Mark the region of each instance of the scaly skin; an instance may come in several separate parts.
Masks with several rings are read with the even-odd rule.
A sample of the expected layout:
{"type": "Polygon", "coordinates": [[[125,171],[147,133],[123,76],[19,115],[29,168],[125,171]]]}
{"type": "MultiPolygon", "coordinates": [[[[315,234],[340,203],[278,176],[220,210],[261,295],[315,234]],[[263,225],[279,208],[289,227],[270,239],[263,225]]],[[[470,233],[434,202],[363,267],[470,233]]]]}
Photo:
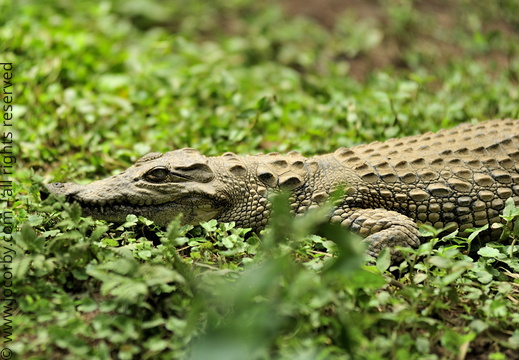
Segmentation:
{"type": "MultiPolygon", "coordinates": [[[[519,206],[519,120],[490,120],[473,125],[465,124],[449,130],[357,146],[349,149],[341,148],[331,154],[306,158],[297,153],[243,156],[227,153],[219,157],[205,157],[192,148],[146,155],[125,171],[117,175],[85,185],[70,183],[55,183],[47,185],[48,191],[56,195],[65,195],[69,201],[76,201],[82,206],[84,214],[114,222],[123,222],[128,214],[142,215],[164,226],[181,212],[185,223],[194,224],[212,219],[226,222],[235,221],[239,227],[249,227],[258,232],[266,226],[270,212],[269,193],[280,189],[291,190],[291,208],[295,214],[302,214],[326,201],[330,194],[339,187],[346,189],[343,201],[332,212],[330,221],[342,224],[361,235],[369,245],[369,254],[376,257],[383,247],[406,246],[416,247],[421,243],[417,225],[424,222],[437,228],[459,229],[461,233],[470,228],[502,222],[500,216],[506,199],[511,198],[519,206]]],[[[500,235],[500,228],[490,226],[485,236],[494,238],[500,235]]]]}

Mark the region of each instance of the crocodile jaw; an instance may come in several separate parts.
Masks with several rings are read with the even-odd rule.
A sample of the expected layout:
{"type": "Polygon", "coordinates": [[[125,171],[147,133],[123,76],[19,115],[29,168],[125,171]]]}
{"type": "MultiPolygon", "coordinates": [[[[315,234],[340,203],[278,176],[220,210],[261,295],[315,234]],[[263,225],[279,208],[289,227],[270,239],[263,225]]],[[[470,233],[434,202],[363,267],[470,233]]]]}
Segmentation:
{"type": "Polygon", "coordinates": [[[53,183],[45,185],[47,192],[56,196],[64,195],[68,202],[76,202],[81,206],[84,216],[90,216],[94,218],[119,223],[125,222],[127,215],[132,214],[150,219],[160,226],[165,226],[182,213],[182,224],[195,224],[215,218],[224,207],[223,203],[204,193],[190,193],[179,190],[168,193],[151,194],[149,189],[139,189],[143,192],[141,197],[136,197],[135,186],[128,186],[134,189],[118,189],[117,184],[110,184],[105,180],[114,179],[114,177],[84,185],[72,183],[53,183]],[[98,194],[103,194],[101,198],[98,194]]]}

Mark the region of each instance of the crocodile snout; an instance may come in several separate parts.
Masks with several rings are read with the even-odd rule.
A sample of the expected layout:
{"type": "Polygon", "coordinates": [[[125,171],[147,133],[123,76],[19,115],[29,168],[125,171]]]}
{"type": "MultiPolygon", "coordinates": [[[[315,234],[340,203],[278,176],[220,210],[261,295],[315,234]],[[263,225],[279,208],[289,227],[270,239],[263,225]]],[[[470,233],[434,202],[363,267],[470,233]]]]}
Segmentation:
{"type": "Polygon", "coordinates": [[[72,189],[78,185],[71,183],[62,183],[56,182],[54,183],[46,184],[40,190],[40,196],[42,200],[46,199],[52,194],[56,196],[63,195],[70,196],[75,194],[79,191],[72,189]]]}

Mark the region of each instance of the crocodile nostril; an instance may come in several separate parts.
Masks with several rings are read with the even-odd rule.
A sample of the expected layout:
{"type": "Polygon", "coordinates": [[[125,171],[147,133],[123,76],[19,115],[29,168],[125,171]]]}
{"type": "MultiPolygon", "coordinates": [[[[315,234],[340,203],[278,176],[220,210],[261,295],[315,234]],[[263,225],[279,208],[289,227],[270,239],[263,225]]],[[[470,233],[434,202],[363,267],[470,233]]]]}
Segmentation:
{"type": "Polygon", "coordinates": [[[40,190],[40,196],[41,200],[44,200],[48,198],[54,191],[58,189],[62,189],[65,187],[65,183],[62,183],[56,182],[54,183],[50,183],[46,185],[43,186],[40,190]]]}

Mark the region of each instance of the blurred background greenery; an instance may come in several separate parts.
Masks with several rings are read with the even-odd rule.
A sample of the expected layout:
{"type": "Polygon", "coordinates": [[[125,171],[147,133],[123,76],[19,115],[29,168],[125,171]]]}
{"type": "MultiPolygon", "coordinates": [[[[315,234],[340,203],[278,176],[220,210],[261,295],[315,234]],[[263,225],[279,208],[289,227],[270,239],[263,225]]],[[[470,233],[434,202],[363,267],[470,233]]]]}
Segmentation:
{"type": "Polygon", "coordinates": [[[80,167],[83,178],[86,164],[93,165],[87,175],[121,167],[113,158],[129,162],[151,149],[161,151],[191,145],[212,156],[228,150],[239,152],[298,149],[309,155],[328,152],[339,146],[432,130],[475,119],[517,116],[518,44],[518,2],[513,0],[497,1],[485,4],[475,1],[415,1],[409,0],[327,1],[140,1],[11,1],[2,0],[2,55],[17,66],[18,115],[25,120],[18,126],[23,143],[21,157],[35,165],[42,162],[60,164],[70,155],[75,163],[65,176],[79,177],[72,171],[80,167]],[[268,96],[271,105],[258,116],[257,101],[268,96]]]}

